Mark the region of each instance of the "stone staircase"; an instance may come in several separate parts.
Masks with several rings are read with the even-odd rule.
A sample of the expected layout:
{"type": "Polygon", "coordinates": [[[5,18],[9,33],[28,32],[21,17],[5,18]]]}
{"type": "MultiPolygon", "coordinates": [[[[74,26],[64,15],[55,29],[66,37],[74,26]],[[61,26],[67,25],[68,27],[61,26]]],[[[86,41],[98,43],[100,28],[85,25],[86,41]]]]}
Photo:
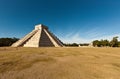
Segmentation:
{"type": "Polygon", "coordinates": [[[12,47],[17,47],[21,46],[29,39],[38,31],[36,30],[34,30],[21,39],[13,44],[12,47]]]}
{"type": "Polygon", "coordinates": [[[37,31],[34,35],[34,36],[29,39],[24,45],[24,47],[39,47],[39,42],[41,34],[41,30],[37,30],[37,31]]]}
{"type": "Polygon", "coordinates": [[[54,46],[52,42],[44,30],[42,28],[42,33],[41,34],[39,46],[42,47],[53,47],[54,46]]]}

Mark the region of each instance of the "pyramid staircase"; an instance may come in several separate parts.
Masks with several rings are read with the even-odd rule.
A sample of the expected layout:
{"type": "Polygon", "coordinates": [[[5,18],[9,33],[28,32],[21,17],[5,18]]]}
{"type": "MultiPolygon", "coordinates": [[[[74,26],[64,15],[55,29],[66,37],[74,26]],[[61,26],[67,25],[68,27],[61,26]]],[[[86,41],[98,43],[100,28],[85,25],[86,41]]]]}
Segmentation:
{"type": "Polygon", "coordinates": [[[34,36],[29,39],[24,45],[23,47],[39,47],[39,43],[40,35],[41,31],[40,30],[36,30],[38,31],[34,34],[34,36]]]}
{"type": "Polygon", "coordinates": [[[24,45],[26,41],[30,39],[37,31],[38,30],[34,30],[28,34],[24,37],[16,42],[12,44],[12,47],[19,47],[24,45]]]}

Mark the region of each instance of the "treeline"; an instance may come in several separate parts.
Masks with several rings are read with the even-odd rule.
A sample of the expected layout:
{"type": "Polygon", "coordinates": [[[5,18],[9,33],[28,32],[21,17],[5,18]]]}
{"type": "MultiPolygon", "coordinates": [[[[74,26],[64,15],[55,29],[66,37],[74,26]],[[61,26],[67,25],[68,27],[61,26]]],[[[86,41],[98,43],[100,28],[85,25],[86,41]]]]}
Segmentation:
{"type": "Polygon", "coordinates": [[[96,47],[120,47],[120,41],[118,41],[118,37],[112,37],[114,38],[110,41],[106,40],[99,40],[101,41],[97,40],[93,41],[93,46],[96,47]]]}
{"type": "MultiPolygon", "coordinates": [[[[96,47],[120,47],[120,41],[118,41],[118,37],[112,37],[114,38],[110,41],[108,40],[94,40],[92,43],[93,46],[96,47]]],[[[15,42],[19,40],[20,39],[13,37],[15,38],[0,38],[0,47],[6,46],[10,46],[15,42]]],[[[64,46],[74,47],[78,47],[79,45],[82,46],[89,46],[89,44],[87,43],[80,44],[74,43],[66,43],[68,44],[64,43],[64,46]]]]}
{"type": "Polygon", "coordinates": [[[78,44],[76,43],[69,43],[65,44],[64,42],[64,46],[72,47],[85,46],[89,46],[90,45],[91,46],[92,44],[92,46],[97,47],[120,47],[120,41],[118,41],[118,37],[112,37],[114,38],[110,41],[106,39],[107,40],[94,40],[91,45],[89,44],[89,43],[78,44]]]}
{"type": "Polygon", "coordinates": [[[10,46],[15,42],[19,40],[18,38],[0,38],[0,47],[6,46],[10,46]]]}
{"type": "Polygon", "coordinates": [[[76,43],[69,43],[65,44],[64,42],[64,46],[73,47],[78,47],[79,45],[82,46],[89,46],[89,44],[87,43],[78,44],[76,43]]]}
{"type": "Polygon", "coordinates": [[[76,43],[64,43],[64,46],[76,47],[78,47],[78,44],[76,43]]]}

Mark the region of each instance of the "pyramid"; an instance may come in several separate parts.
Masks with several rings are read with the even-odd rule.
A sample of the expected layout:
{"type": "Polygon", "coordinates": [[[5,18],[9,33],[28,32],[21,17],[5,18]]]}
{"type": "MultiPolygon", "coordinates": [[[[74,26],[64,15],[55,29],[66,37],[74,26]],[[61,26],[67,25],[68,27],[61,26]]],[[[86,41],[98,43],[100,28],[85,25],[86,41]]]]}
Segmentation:
{"type": "Polygon", "coordinates": [[[34,30],[21,39],[16,42],[12,44],[12,47],[62,47],[63,45],[63,43],[52,33],[47,29],[49,28],[44,25],[40,24],[38,25],[36,25],[34,30]]]}

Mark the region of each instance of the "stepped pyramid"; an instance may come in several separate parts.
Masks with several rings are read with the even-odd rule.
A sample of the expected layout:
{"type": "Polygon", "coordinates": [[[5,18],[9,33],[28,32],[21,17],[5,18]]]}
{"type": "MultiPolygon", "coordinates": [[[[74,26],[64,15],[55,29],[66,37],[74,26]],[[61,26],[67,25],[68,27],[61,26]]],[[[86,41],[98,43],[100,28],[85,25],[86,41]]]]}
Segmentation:
{"type": "Polygon", "coordinates": [[[12,47],[62,47],[63,45],[63,43],[54,35],[49,31],[48,32],[48,28],[44,25],[40,24],[41,25],[36,25],[34,30],[28,34],[24,37],[13,44],[12,43],[12,47]]]}

